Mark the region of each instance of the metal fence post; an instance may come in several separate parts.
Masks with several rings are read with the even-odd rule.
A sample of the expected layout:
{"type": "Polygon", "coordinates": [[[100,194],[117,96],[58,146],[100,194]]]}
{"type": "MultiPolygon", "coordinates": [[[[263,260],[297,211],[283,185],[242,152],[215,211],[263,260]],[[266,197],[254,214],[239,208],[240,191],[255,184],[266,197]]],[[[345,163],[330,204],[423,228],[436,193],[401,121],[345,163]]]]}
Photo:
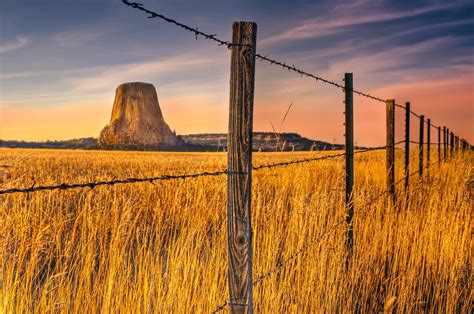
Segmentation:
{"type": "Polygon", "coordinates": [[[230,98],[228,142],[228,226],[228,276],[231,313],[253,313],[252,278],[252,243],[251,210],[252,146],[253,122],[253,112],[255,69],[256,37],[257,25],[252,22],[233,22],[233,32],[231,57],[230,98]]]}
{"type": "Polygon", "coordinates": [[[395,164],[394,162],[395,152],[395,101],[396,100],[392,99],[386,101],[386,157],[387,179],[387,189],[393,202],[395,202],[395,164]]]}
{"type": "Polygon", "coordinates": [[[409,171],[410,153],[410,109],[411,105],[410,102],[406,102],[405,109],[405,170],[405,189],[407,190],[409,186],[409,177],[410,169],[409,171]]]}
{"type": "Polygon", "coordinates": [[[345,79],[344,77],[345,87],[345,144],[346,154],[345,158],[346,174],[346,206],[347,210],[346,221],[347,226],[346,245],[346,250],[348,259],[351,257],[353,244],[353,225],[352,220],[354,213],[353,193],[354,175],[354,155],[353,112],[353,73],[345,73],[345,79]]]}
{"type": "Polygon", "coordinates": [[[423,175],[423,164],[424,154],[423,150],[424,138],[424,115],[421,115],[420,118],[420,125],[419,144],[419,174],[421,178],[423,175]]]}
{"type": "Polygon", "coordinates": [[[430,166],[430,162],[431,138],[431,120],[429,119],[427,119],[427,165],[426,165],[428,169],[430,166]]]}

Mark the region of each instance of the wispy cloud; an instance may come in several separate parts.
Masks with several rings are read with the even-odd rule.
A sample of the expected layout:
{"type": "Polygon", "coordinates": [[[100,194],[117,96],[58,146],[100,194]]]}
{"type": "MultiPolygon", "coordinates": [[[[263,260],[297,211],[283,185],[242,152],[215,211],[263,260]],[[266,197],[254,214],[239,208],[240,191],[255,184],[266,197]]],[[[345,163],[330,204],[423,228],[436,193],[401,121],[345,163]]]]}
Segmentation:
{"type": "Polygon", "coordinates": [[[343,32],[348,27],[378,22],[384,22],[396,20],[404,18],[414,17],[438,11],[451,9],[462,5],[462,3],[456,2],[445,4],[436,4],[412,10],[398,11],[393,12],[384,7],[384,11],[374,10],[374,6],[372,1],[360,1],[347,8],[336,7],[324,17],[320,18],[306,20],[297,25],[285,32],[272,36],[266,38],[259,42],[260,45],[271,44],[282,41],[315,38],[343,32]],[[340,12],[350,12],[349,16],[340,12]]]}
{"type": "MultiPolygon", "coordinates": [[[[182,78],[187,73],[194,73],[200,69],[208,69],[211,67],[221,66],[226,60],[225,58],[207,57],[197,58],[195,53],[191,54],[187,54],[134,63],[122,64],[106,67],[92,68],[88,70],[84,69],[84,76],[72,79],[73,89],[79,91],[88,91],[108,89],[112,86],[116,86],[121,83],[129,81],[142,81],[147,79],[160,77],[163,78],[169,75],[183,74],[182,78]]],[[[185,79],[179,79],[184,81],[185,79]]]]}
{"type": "Polygon", "coordinates": [[[27,45],[28,41],[28,38],[26,37],[21,36],[17,36],[15,41],[5,43],[0,45],[0,54],[3,53],[14,50],[19,49],[27,45]]]}
{"type": "Polygon", "coordinates": [[[58,33],[53,36],[53,41],[60,47],[66,48],[71,47],[75,47],[79,46],[96,39],[100,38],[104,34],[101,32],[89,32],[77,31],[75,32],[64,32],[58,33]]]}

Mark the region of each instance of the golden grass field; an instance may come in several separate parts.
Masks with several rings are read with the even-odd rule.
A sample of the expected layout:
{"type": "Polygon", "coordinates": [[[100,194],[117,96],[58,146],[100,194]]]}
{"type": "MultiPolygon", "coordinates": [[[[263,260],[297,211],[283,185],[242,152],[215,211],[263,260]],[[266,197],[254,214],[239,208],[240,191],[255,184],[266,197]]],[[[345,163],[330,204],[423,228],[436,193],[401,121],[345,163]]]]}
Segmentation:
{"type": "MultiPolygon", "coordinates": [[[[356,156],[354,236],[355,240],[354,254],[351,266],[346,271],[344,260],[344,159],[322,161],[256,171],[253,180],[254,278],[266,272],[316,238],[321,239],[254,288],[255,311],[259,313],[358,312],[425,312],[472,313],[473,197],[473,153],[459,154],[449,162],[433,166],[422,181],[416,176],[411,179],[410,200],[407,205],[402,184],[397,187],[399,202],[393,207],[383,197],[369,205],[365,204],[385,190],[385,152],[371,152],[356,156]]],[[[99,187],[92,190],[82,189],[3,196],[0,211],[1,278],[0,313],[167,313],[209,313],[228,298],[227,275],[226,176],[215,177],[99,187]]],[[[0,164],[12,164],[3,188],[89,181],[219,170],[226,168],[226,155],[222,153],[170,153],[52,150],[0,149],[0,164]]],[[[258,153],[254,154],[254,164],[308,157],[316,153],[258,153]]],[[[402,154],[397,154],[397,180],[403,177],[402,154]]],[[[415,156],[412,164],[415,172],[418,162],[415,156]]],[[[432,160],[438,155],[433,151],[432,160]]]]}

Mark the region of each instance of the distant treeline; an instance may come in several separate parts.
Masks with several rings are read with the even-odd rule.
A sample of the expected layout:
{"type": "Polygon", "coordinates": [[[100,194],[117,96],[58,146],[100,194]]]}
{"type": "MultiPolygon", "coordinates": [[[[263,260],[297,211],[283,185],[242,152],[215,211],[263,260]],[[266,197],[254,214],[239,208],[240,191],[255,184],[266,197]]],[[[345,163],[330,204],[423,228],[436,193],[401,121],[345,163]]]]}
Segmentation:
{"type": "MultiPolygon", "coordinates": [[[[73,149],[93,149],[116,150],[165,151],[210,151],[225,151],[227,148],[227,134],[223,133],[209,133],[205,134],[201,134],[179,135],[178,137],[182,140],[182,144],[176,147],[151,147],[147,146],[130,144],[126,145],[100,146],[96,138],[91,137],[57,141],[45,141],[41,142],[8,140],[0,140],[0,147],[13,148],[73,149]]],[[[313,140],[303,137],[296,133],[284,133],[278,134],[267,132],[255,132],[253,139],[253,150],[258,151],[270,152],[273,151],[301,151],[324,150],[336,150],[343,149],[343,145],[313,140]]]]}

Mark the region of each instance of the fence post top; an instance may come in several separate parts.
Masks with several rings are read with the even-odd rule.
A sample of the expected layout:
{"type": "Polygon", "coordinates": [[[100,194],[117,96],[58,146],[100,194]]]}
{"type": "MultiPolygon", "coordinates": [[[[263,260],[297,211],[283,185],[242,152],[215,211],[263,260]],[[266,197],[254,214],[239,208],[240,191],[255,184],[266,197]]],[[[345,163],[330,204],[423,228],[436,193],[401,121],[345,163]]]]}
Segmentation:
{"type": "Polygon", "coordinates": [[[251,21],[234,21],[233,23],[233,27],[235,27],[235,26],[243,24],[247,26],[254,27],[255,27],[256,29],[257,25],[255,22],[251,21]]]}

